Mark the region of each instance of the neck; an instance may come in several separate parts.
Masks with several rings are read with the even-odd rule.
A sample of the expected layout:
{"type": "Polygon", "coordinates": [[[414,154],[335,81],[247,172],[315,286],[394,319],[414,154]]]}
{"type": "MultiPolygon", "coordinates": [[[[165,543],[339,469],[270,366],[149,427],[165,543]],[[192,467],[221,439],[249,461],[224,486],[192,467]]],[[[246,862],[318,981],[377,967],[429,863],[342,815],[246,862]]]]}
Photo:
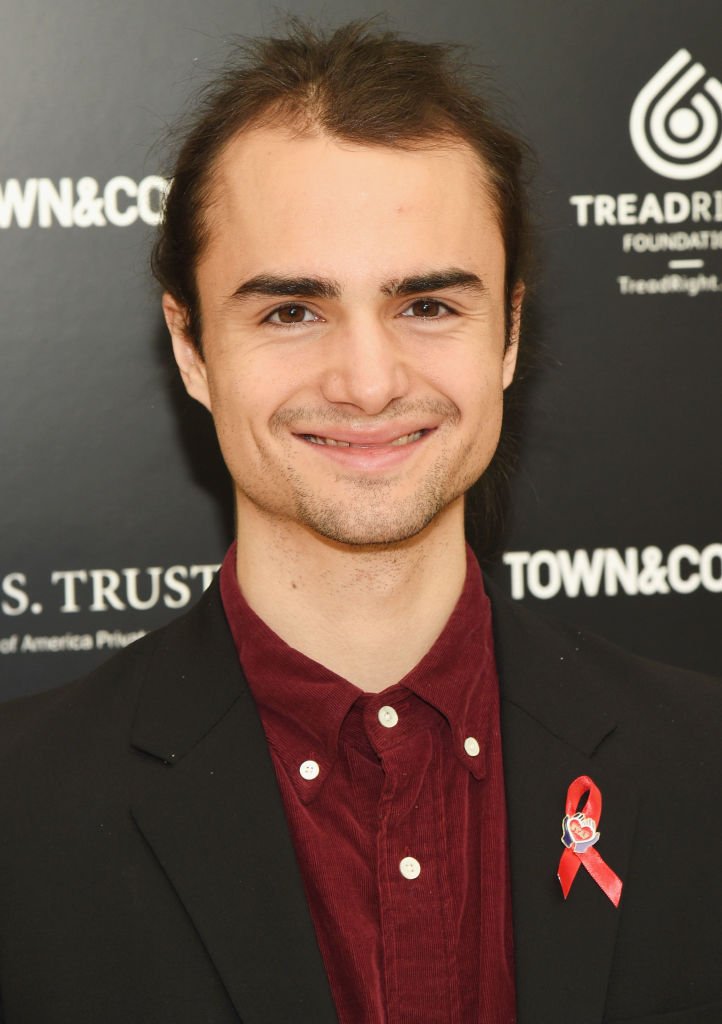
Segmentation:
{"type": "Polygon", "coordinates": [[[443,511],[421,534],[397,545],[364,548],[352,547],[326,540],[305,527],[268,518],[253,509],[239,510],[236,570],[241,591],[255,613],[289,645],[368,692],[378,692],[399,681],[421,660],[441,633],[461,593],[467,571],[463,526],[463,499],[459,499],[443,511]]]}

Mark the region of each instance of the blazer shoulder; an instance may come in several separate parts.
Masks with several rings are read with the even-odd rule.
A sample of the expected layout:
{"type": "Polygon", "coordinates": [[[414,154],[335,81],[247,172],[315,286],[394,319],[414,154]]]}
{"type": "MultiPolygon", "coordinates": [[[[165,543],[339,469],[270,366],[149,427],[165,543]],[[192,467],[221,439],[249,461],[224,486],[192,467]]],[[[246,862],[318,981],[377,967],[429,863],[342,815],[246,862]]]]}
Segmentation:
{"type": "Polygon", "coordinates": [[[672,743],[690,749],[718,748],[722,738],[722,680],[633,654],[588,631],[558,622],[509,600],[490,583],[496,654],[503,698],[553,726],[563,726],[566,735],[572,735],[578,727],[594,720],[599,738],[609,734],[613,722],[622,735],[635,736],[641,750],[655,748],[661,752],[672,743]]]}
{"type": "Polygon", "coordinates": [[[215,582],[191,609],[164,626],[137,640],[85,675],[55,688],[0,704],[0,762],[20,748],[37,749],[80,741],[91,732],[97,738],[109,729],[126,736],[145,681],[150,674],[165,674],[169,665],[183,664],[204,648],[203,637],[211,629],[210,622],[223,626],[225,618],[215,582]]]}

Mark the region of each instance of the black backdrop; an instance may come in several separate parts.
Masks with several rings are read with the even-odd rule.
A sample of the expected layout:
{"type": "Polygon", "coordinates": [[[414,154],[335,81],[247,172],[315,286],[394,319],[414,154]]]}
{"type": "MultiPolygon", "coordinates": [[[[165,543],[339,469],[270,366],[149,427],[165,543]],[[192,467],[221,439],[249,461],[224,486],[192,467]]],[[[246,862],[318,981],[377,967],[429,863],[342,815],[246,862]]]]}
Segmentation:
{"type": "MultiPolygon", "coordinates": [[[[491,571],[514,598],[597,631],[645,655],[720,673],[722,544],[720,501],[722,230],[722,12],[718,0],[590,0],[529,4],[522,0],[448,0],[442,5],[415,1],[386,5],[392,25],[419,38],[465,42],[493,74],[541,162],[535,186],[542,261],[531,320],[544,349],[544,367],[535,385],[503,557],[491,571]]],[[[147,259],[167,159],[157,141],[223,57],[231,34],[272,31],[279,12],[249,0],[128,0],[123,4],[2,0],[0,162],[2,515],[0,535],[0,698],[55,686],[90,667],[139,633],[162,623],[199,595],[226,548],[232,528],[229,493],[206,416],[186,402],[173,375],[147,259]]],[[[288,3],[286,10],[332,24],[381,10],[359,0],[288,3]]]]}

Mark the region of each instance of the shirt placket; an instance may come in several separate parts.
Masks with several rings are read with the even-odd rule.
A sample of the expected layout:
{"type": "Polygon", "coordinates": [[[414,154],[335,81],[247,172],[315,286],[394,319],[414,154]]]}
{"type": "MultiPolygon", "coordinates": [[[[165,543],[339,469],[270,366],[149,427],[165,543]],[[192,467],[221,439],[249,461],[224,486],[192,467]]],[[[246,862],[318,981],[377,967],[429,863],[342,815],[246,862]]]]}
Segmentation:
{"type": "Polygon", "coordinates": [[[433,712],[413,697],[397,706],[367,707],[364,716],[369,739],[380,760],[385,778],[378,803],[377,874],[381,936],[385,977],[388,1024],[457,1024],[460,1020],[456,951],[451,940],[451,916],[453,912],[446,848],[439,723],[428,721],[433,712]]]}

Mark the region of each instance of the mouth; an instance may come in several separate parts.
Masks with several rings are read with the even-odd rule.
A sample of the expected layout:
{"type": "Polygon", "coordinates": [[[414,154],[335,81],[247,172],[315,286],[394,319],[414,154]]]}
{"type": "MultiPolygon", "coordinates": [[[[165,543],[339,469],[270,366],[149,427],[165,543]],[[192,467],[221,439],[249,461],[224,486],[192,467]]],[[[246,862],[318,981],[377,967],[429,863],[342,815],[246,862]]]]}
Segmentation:
{"type": "Polygon", "coordinates": [[[304,440],[313,444],[341,448],[352,448],[366,450],[394,447],[403,447],[418,441],[432,431],[426,428],[405,434],[391,440],[365,440],[353,441],[338,439],[321,435],[305,434],[298,435],[304,440]]]}

